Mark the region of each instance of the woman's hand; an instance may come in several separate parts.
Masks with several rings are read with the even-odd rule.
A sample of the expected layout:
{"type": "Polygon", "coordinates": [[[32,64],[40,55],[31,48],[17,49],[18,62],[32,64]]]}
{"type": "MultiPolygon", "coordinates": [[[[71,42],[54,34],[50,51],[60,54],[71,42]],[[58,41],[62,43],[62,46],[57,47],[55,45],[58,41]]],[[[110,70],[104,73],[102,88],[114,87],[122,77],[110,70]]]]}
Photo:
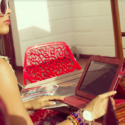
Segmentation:
{"type": "Polygon", "coordinates": [[[109,92],[99,95],[88,104],[84,109],[84,110],[88,110],[89,111],[93,114],[93,118],[96,119],[97,119],[102,116],[106,113],[108,101],[108,97],[109,97],[111,98],[112,104],[115,110],[115,105],[114,101],[112,97],[109,96],[111,96],[116,94],[116,91],[112,91],[110,92],[109,92]]]}
{"type": "Polygon", "coordinates": [[[55,104],[57,103],[53,100],[64,100],[65,97],[63,96],[42,96],[42,97],[32,100],[33,101],[24,102],[24,105],[27,110],[37,110],[42,108],[46,106],[56,105],[55,104]]]}

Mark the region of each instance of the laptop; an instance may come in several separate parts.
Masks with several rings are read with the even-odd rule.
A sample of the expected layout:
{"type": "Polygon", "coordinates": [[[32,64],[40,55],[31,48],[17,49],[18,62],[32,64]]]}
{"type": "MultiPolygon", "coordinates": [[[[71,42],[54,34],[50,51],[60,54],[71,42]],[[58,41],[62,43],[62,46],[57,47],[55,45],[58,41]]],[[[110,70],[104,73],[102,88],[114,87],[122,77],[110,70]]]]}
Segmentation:
{"type": "Polygon", "coordinates": [[[80,79],[78,83],[75,91],[75,95],[73,95],[66,97],[63,101],[63,102],[72,106],[79,109],[79,108],[83,108],[93,99],[97,96],[104,93],[109,91],[116,90],[119,82],[120,82],[121,77],[124,72],[123,69],[123,61],[116,59],[108,58],[97,56],[92,56],[88,61],[82,74],[80,79]]]}

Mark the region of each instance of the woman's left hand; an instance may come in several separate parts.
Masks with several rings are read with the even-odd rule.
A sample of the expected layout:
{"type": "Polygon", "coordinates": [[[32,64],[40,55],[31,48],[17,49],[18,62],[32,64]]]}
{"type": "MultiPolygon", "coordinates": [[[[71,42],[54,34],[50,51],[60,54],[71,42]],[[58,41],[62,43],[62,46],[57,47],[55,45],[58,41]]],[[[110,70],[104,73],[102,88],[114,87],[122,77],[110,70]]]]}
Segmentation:
{"type": "Polygon", "coordinates": [[[53,100],[64,100],[65,97],[63,96],[42,96],[42,97],[34,99],[34,100],[26,102],[24,102],[24,105],[27,110],[37,110],[42,108],[46,106],[51,106],[56,104],[57,103],[53,100]]]}
{"type": "Polygon", "coordinates": [[[108,101],[109,98],[108,97],[112,98],[111,99],[112,104],[115,110],[115,103],[112,97],[109,97],[116,94],[116,91],[111,91],[100,95],[99,95],[95,98],[88,104],[86,106],[84,109],[84,110],[88,110],[89,111],[93,114],[93,118],[96,119],[100,118],[102,116],[106,113],[108,101]]]}

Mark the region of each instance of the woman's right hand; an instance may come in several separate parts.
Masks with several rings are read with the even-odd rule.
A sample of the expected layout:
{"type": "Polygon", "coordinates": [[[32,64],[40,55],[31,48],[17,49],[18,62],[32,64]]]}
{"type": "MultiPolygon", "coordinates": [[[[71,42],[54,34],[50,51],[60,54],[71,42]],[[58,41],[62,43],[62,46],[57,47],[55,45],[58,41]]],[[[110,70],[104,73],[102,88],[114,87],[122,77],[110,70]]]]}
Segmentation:
{"type": "Polygon", "coordinates": [[[51,106],[56,104],[57,103],[53,100],[64,100],[65,97],[63,96],[42,96],[40,97],[35,99],[24,103],[24,107],[28,110],[37,110],[42,108],[46,106],[51,106]]]}
{"type": "Polygon", "coordinates": [[[112,102],[112,104],[115,110],[115,104],[113,98],[109,96],[115,95],[117,92],[115,91],[111,91],[100,95],[99,95],[90,102],[84,109],[85,110],[89,111],[93,114],[93,118],[96,119],[97,119],[105,114],[107,109],[108,101],[108,97],[110,97],[112,102]]]}

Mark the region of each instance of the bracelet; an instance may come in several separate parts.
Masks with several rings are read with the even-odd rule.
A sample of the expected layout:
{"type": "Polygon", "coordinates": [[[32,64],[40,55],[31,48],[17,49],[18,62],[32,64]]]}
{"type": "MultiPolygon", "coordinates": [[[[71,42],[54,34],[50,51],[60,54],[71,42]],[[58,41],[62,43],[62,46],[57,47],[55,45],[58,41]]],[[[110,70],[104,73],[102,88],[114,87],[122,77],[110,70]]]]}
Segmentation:
{"type": "Polygon", "coordinates": [[[66,118],[69,119],[73,124],[74,125],[92,125],[93,121],[89,121],[85,120],[82,116],[82,114],[84,110],[82,109],[78,110],[78,111],[73,113],[66,118]]]}

